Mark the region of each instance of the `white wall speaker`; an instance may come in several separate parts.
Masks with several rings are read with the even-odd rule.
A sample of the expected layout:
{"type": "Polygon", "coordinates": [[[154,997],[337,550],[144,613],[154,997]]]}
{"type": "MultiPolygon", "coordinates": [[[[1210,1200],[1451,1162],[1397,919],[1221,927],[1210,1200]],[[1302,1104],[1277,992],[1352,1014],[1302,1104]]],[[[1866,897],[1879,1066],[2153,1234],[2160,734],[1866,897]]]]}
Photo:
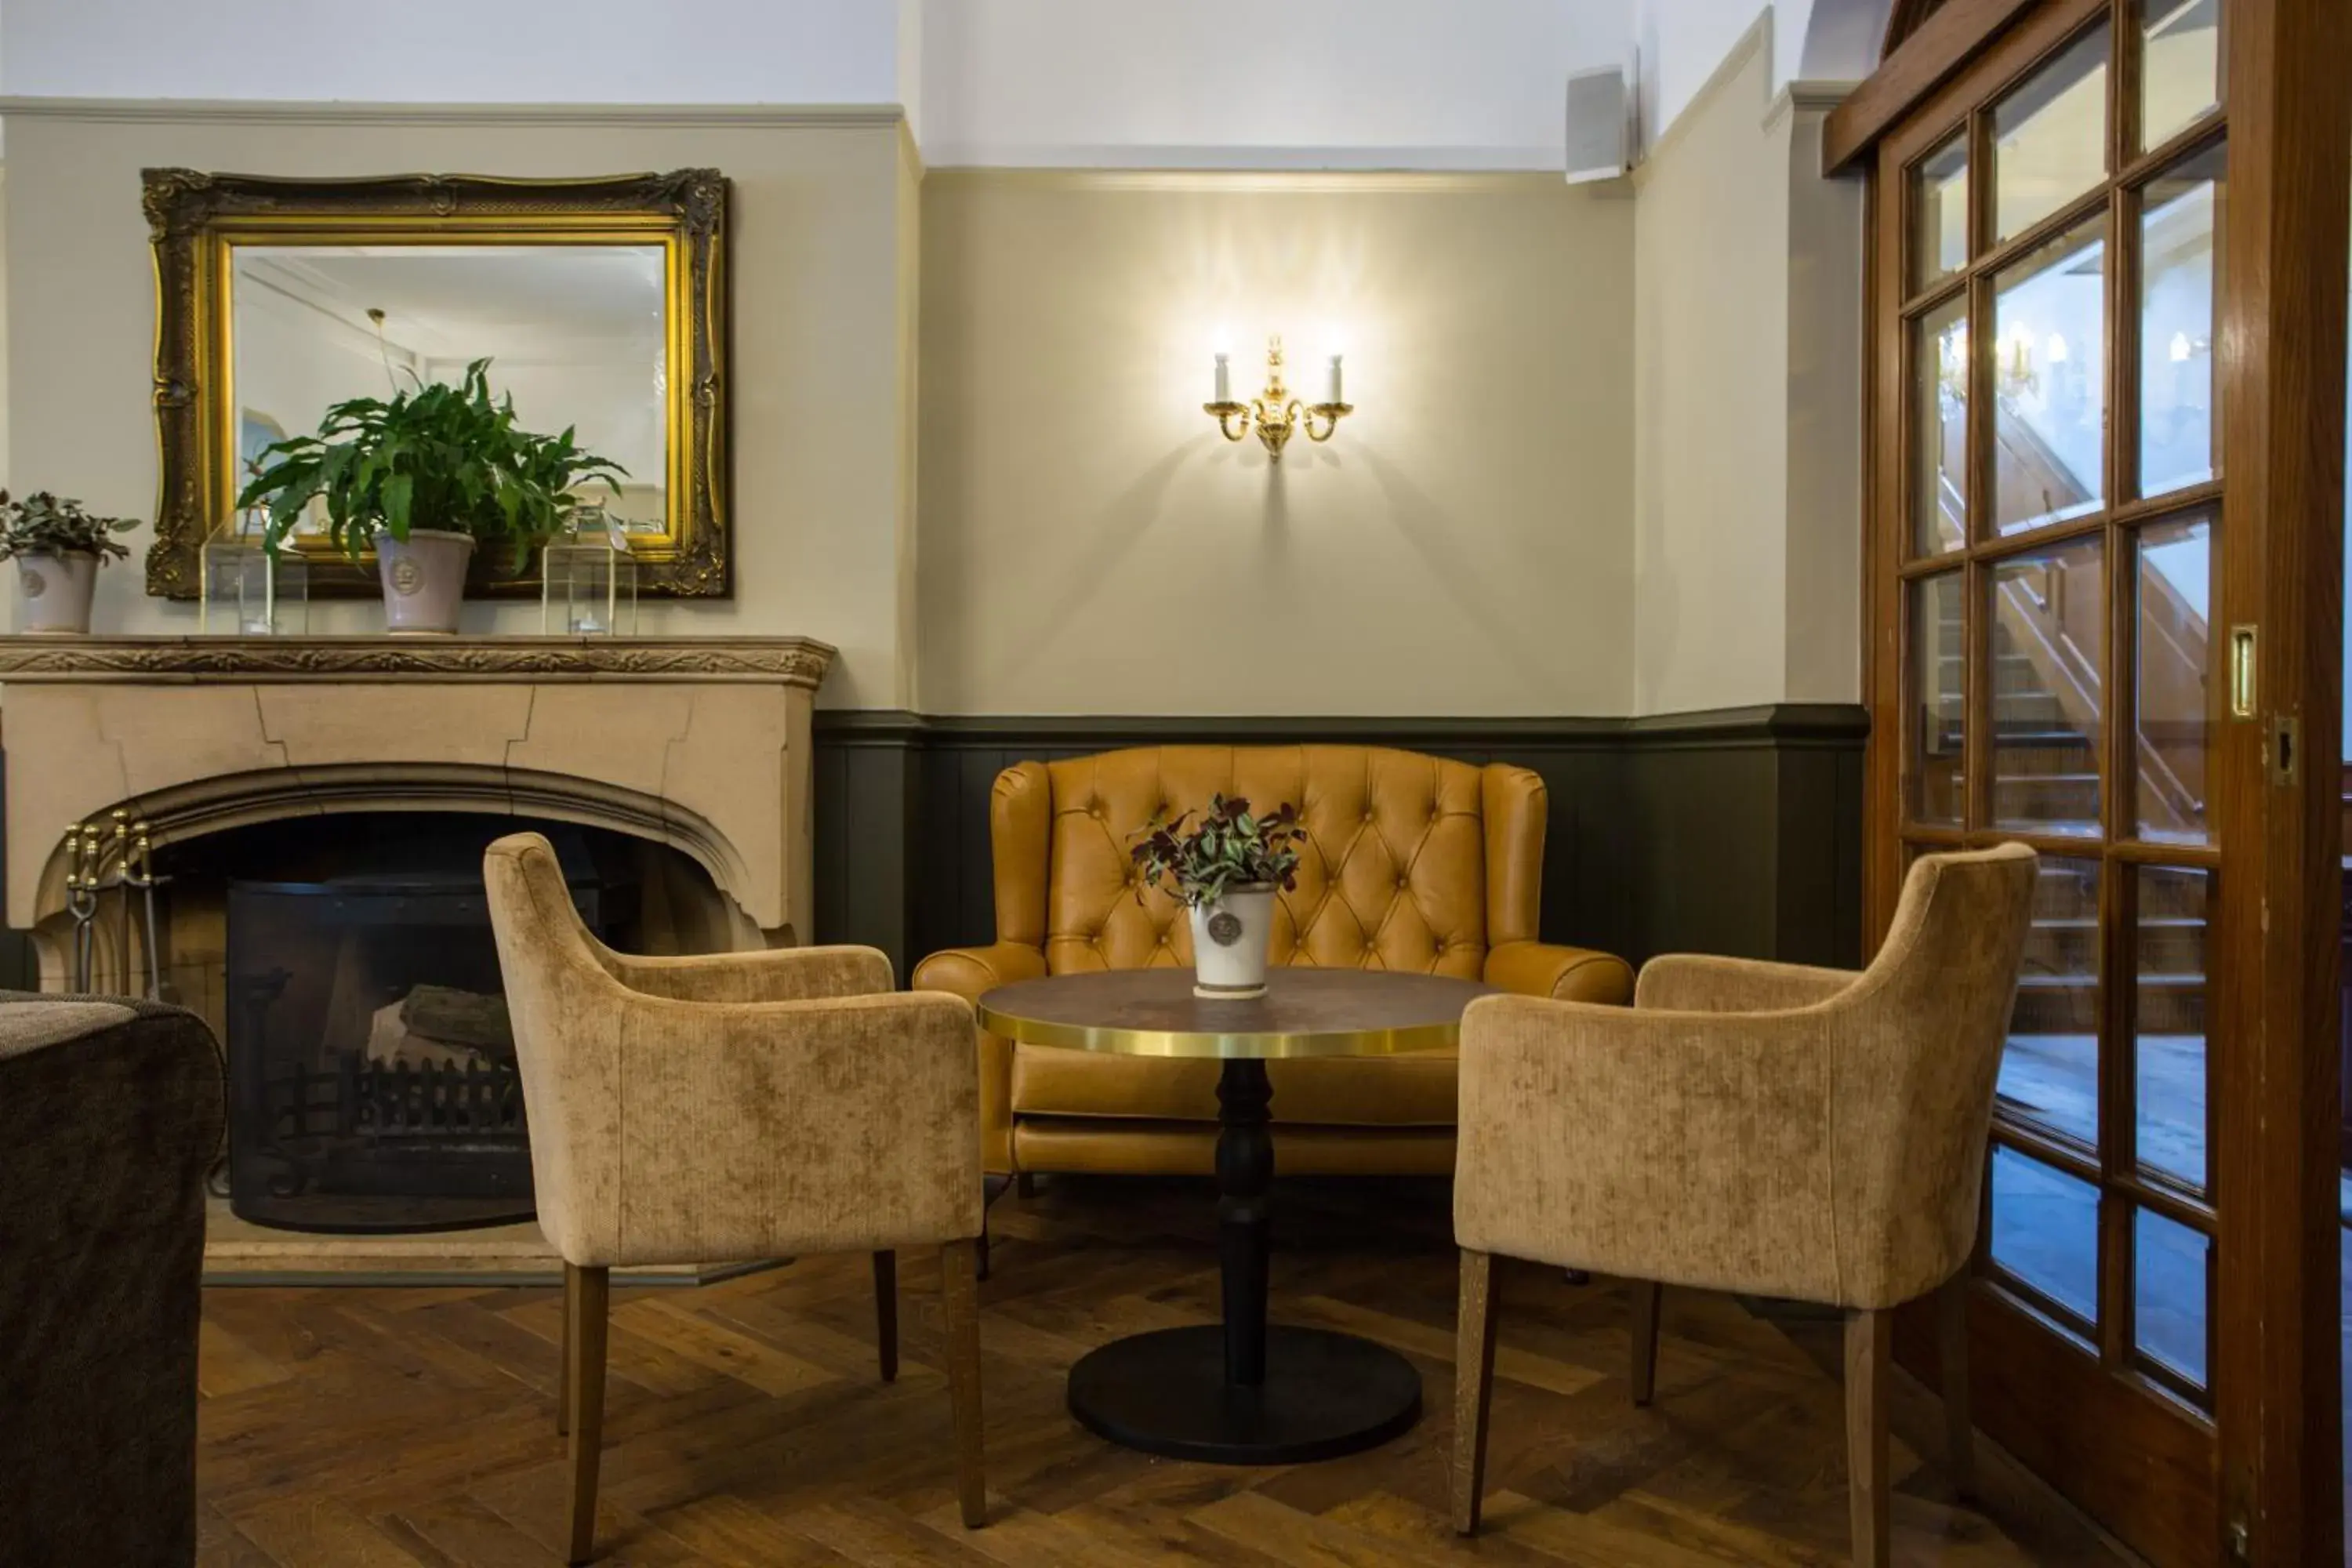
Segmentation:
{"type": "Polygon", "coordinates": [[[1566,180],[1572,184],[1622,178],[1630,171],[1633,117],[1633,93],[1622,68],[1610,67],[1571,73],[1568,78],[1566,101],[1566,180]]]}

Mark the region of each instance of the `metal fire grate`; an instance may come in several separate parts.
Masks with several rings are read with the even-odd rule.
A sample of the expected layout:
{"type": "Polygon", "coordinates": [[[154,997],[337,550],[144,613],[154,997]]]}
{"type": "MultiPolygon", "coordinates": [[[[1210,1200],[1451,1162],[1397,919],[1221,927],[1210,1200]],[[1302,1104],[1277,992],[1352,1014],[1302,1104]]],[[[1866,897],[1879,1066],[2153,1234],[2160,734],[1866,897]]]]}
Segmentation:
{"type": "MultiPolygon", "coordinates": [[[[242,1218],[287,1228],[333,1231],[417,1231],[508,1222],[533,1214],[527,1117],[480,876],[478,846],[462,843],[439,858],[402,845],[402,868],[303,883],[231,880],[228,894],[231,1205],[242,1218]]],[[[593,928],[606,929],[616,900],[579,844],[558,842],[583,914],[593,928]]]]}

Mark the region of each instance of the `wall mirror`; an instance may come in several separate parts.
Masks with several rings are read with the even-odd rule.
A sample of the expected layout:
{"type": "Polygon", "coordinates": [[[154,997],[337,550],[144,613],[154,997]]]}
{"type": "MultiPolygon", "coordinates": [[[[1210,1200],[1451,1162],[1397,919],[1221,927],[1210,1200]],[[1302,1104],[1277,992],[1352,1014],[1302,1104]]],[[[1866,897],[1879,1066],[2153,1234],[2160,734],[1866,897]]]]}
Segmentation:
{"type": "MultiPolygon", "coordinates": [[[[147,170],[144,192],[159,286],[155,400],[163,464],[156,539],[148,557],[148,593],[180,599],[198,595],[200,547],[215,529],[258,526],[234,508],[251,460],[270,442],[314,430],[330,405],[355,396],[384,397],[420,382],[458,382],[469,362],[488,358],[493,393],[511,396],[520,424],[549,434],[574,426],[581,443],[629,470],[618,498],[593,493],[628,529],[645,594],[714,597],[730,592],[724,354],[726,182],[713,170],[559,182],[425,175],[352,180],[295,180],[173,170],[147,170]]],[[[310,556],[313,593],[375,594],[373,563],[352,564],[331,550],[322,532],[296,542],[310,556]]],[[[469,595],[536,594],[537,561],[519,574],[500,551],[477,552],[469,595]]]]}

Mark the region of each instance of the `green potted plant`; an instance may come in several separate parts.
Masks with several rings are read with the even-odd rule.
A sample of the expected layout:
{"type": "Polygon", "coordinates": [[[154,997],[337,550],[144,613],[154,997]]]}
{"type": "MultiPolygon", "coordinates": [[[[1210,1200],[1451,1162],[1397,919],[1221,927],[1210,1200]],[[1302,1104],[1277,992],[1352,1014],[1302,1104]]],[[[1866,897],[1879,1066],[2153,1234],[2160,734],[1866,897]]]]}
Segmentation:
{"type": "Polygon", "coordinates": [[[1295,889],[1299,843],[1306,836],[1295,806],[1287,803],[1263,818],[1253,815],[1247,799],[1213,795],[1208,812],[1188,832],[1189,811],[1171,822],[1159,816],[1135,837],[1131,848],[1139,900],[1147,888],[1165,883],[1190,912],[1195,966],[1195,994],[1203,997],[1239,999],[1265,994],[1276,889],[1295,889]]]}
{"type": "Polygon", "coordinates": [[[528,432],[518,425],[510,395],[493,400],[483,359],[471,362],[457,385],[420,381],[389,399],[356,398],[331,405],[314,435],[294,437],[265,447],[236,506],[266,508],[265,546],[278,552],[317,500],[322,501],[330,543],[356,561],[369,548],[375,552],[390,631],[455,633],[467,570],[477,544],[510,550],[512,569],[520,571],[536,543],[556,531],[583,483],[602,482],[617,497],[624,468],[578,447],[572,427],[554,437],[528,432]]]}
{"type": "Polygon", "coordinates": [[[138,528],[138,520],[98,517],[88,512],[79,501],[40,490],[16,500],[0,489],[0,560],[15,559],[18,564],[19,631],[40,635],[85,634],[89,629],[97,569],[108,559],[127,559],[130,551],[111,536],[138,528]]]}

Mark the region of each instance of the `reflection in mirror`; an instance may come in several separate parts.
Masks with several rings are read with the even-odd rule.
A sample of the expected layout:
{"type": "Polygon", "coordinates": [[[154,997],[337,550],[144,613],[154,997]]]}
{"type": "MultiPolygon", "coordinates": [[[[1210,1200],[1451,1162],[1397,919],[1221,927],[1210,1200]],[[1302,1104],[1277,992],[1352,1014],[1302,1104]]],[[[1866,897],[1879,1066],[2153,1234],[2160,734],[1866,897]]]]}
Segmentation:
{"type": "Polygon", "coordinates": [[[630,475],[607,510],[638,533],[661,534],[668,528],[668,367],[666,331],[666,252],[662,245],[240,245],[234,247],[232,342],[241,468],[272,439],[314,431],[330,405],[354,397],[385,398],[415,384],[458,384],[469,361],[488,358],[494,394],[510,397],[520,426],[550,435],[572,426],[582,446],[619,463],[630,475]]]}

